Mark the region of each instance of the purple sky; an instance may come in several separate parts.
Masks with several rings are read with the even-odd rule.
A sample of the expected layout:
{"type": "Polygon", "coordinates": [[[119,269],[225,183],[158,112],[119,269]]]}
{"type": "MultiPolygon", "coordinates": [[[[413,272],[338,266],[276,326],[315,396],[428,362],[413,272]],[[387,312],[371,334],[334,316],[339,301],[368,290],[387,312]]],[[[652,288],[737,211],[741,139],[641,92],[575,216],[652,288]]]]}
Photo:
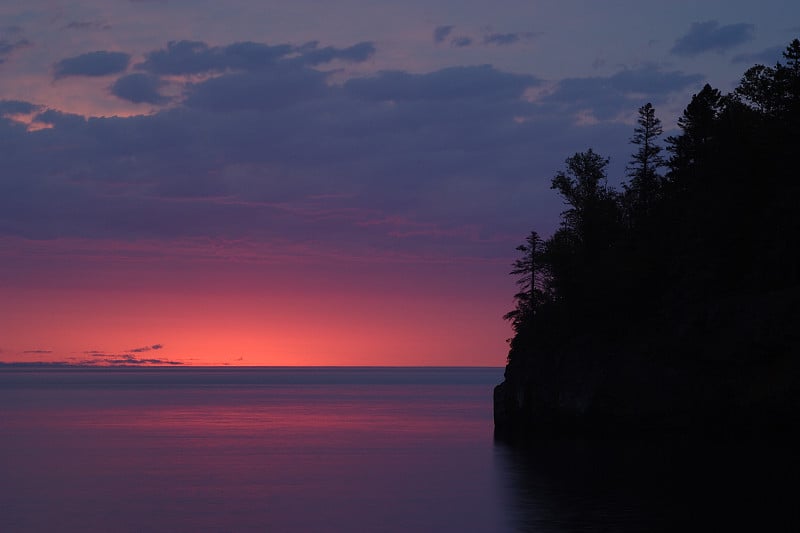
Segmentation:
{"type": "MultiPolygon", "coordinates": [[[[363,286],[385,286],[384,303],[377,303],[390,336],[395,290],[415,297],[405,315],[427,317],[427,309],[464,317],[465,334],[456,340],[457,326],[418,344],[452,352],[420,361],[456,364],[465,352],[470,363],[502,364],[508,328],[499,317],[512,305],[513,281],[505,276],[517,245],[533,227],[546,235],[554,229],[562,205],[548,183],[568,155],[590,147],[612,158],[612,183],[624,172],[635,109],[652,101],[668,132],[690,97],[707,82],[728,92],[751,63],[776,61],[785,45],[800,33],[800,5],[783,1],[632,2],[374,2],[370,1],[306,2],[167,0],[9,1],[0,8],[0,298],[29,307],[5,304],[0,319],[0,360],[26,360],[47,353],[62,361],[91,346],[92,325],[63,311],[44,313],[49,301],[66,298],[102,298],[113,289],[125,295],[143,286],[159,294],[205,291],[210,283],[251,295],[235,265],[267,265],[280,271],[271,290],[311,299],[299,271],[345,284],[346,272],[362,272],[363,286]],[[451,295],[478,287],[469,311],[451,295]],[[54,327],[68,318],[81,342],[54,327]],[[196,285],[176,280],[175,272],[195,271],[196,285]],[[437,293],[445,278],[463,283],[437,293]],[[431,265],[448,265],[446,273],[433,274],[431,265]]],[[[125,345],[171,344],[141,329],[103,348],[122,351],[125,345]]],[[[372,347],[359,361],[372,363],[418,361],[372,347]]],[[[124,323],[131,318],[117,299],[109,312],[124,323]]],[[[278,356],[268,350],[252,356],[266,363],[278,356]]],[[[354,289],[329,296],[345,302],[354,289]]],[[[252,354],[256,340],[235,352],[252,354]]]]}

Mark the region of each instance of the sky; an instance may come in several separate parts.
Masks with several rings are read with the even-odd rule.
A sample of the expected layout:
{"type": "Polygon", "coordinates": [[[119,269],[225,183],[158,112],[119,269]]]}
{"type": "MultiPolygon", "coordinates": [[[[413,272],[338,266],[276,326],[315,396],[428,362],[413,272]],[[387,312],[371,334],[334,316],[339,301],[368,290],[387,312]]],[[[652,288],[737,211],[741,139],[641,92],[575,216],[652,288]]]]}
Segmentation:
{"type": "Polygon", "coordinates": [[[800,37],[800,3],[785,0],[745,1],[500,1],[248,0],[6,0],[0,4],[0,362],[99,365],[367,365],[501,366],[512,330],[501,316],[513,307],[514,279],[508,275],[516,247],[533,228],[546,237],[556,228],[563,205],[549,184],[568,156],[591,147],[610,158],[609,183],[623,180],[637,108],[651,101],[669,134],[690,98],[707,82],[727,93],[754,63],[774,64],[790,40],[800,37]]]}

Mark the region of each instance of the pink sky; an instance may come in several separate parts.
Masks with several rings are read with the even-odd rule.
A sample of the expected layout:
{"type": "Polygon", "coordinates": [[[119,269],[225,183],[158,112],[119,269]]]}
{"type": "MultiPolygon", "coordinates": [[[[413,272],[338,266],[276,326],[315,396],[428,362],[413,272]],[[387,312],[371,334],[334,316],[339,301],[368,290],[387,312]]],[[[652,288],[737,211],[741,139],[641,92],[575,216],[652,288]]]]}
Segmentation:
{"type": "Polygon", "coordinates": [[[338,2],[218,0],[11,0],[0,3],[0,362],[126,363],[284,365],[503,365],[511,330],[501,317],[513,306],[514,280],[507,275],[518,245],[533,228],[545,236],[554,230],[562,207],[549,182],[568,156],[590,147],[611,158],[609,181],[623,179],[635,109],[652,101],[669,135],[689,98],[707,82],[727,92],[750,64],[778,60],[780,50],[800,32],[800,6],[769,0],[756,5],[742,0],[676,1],[668,3],[503,0],[498,2],[342,0],[338,2]]]}

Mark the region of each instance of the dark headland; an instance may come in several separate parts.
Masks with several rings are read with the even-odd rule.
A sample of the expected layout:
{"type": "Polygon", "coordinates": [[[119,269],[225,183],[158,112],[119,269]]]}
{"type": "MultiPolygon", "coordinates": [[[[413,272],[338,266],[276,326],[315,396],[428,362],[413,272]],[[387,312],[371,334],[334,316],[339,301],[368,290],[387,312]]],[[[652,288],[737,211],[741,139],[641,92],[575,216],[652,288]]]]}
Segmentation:
{"type": "Polygon", "coordinates": [[[533,231],[521,247],[512,271],[520,285],[515,308],[507,316],[514,328],[504,380],[494,391],[495,428],[499,437],[576,434],[585,435],[790,432],[800,425],[800,161],[800,40],[795,39],[784,52],[784,60],[772,66],[757,65],[746,71],[737,89],[726,95],[708,85],[694,95],[678,121],[678,134],[661,140],[662,126],[651,104],[641,107],[631,141],[633,153],[621,191],[606,184],[607,159],[591,150],[571,156],[551,184],[566,204],[559,229],[546,241],[533,231]]]}

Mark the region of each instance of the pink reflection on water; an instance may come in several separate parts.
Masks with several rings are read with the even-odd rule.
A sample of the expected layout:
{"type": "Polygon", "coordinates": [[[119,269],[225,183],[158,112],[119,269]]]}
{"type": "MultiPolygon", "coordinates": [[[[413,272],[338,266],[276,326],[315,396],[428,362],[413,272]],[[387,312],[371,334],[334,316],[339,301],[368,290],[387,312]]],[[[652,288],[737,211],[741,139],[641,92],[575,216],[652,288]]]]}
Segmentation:
{"type": "Polygon", "coordinates": [[[494,489],[489,392],[484,385],[349,385],[273,386],[93,387],[0,390],[0,467],[5,475],[0,483],[0,521],[3,531],[47,530],[57,524],[59,530],[279,531],[358,530],[371,531],[496,530],[501,519],[494,489]]]}

